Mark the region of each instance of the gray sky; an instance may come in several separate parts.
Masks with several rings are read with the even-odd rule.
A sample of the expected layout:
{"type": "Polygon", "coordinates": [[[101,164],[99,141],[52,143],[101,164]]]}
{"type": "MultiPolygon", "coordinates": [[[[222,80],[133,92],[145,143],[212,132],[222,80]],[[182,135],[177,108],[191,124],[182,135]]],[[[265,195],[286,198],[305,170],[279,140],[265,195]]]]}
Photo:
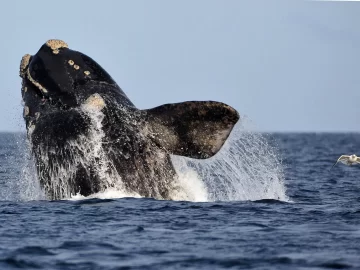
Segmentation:
{"type": "Polygon", "coordinates": [[[191,100],[215,100],[227,103],[252,120],[259,130],[268,131],[360,131],[360,3],[349,3],[290,1],[282,2],[277,1],[201,0],[170,1],[166,0],[92,1],[73,0],[51,1],[1,0],[0,21],[2,63],[0,67],[2,96],[0,100],[0,131],[15,131],[24,130],[20,92],[21,82],[18,74],[20,59],[25,53],[35,54],[42,44],[53,37],[68,42],[70,48],[84,52],[101,64],[114,78],[138,108],[148,108],[163,104],[191,100]]]}

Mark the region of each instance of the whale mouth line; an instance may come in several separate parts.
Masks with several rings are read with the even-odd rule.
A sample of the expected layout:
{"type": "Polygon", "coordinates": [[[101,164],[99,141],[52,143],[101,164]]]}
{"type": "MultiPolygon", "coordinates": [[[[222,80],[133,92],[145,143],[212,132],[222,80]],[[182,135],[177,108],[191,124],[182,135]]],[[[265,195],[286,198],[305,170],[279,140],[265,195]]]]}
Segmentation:
{"type": "Polygon", "coordinates": [[[22,58],[20,66],[20,76],[23,80],[23,82],[24,84],[26,80],[30,82],[38,91],[37,90],[37,95],[41,96],[42,99],[46,99],[49,98],[48,94],[48,90],[41,84],[31,76],[30,71],[30,64],[32,60],[33,56],[29,54],[27,54],[22,57],[22,58]]]}
{"type": "Polygon", "coordinates": [[[48,95],[48,90],[44,87],[37,81],[32,77],[30,73],[30,69],[28,67],[26,73],[26,78],[38,89],[39,89],[41,93],[44,96],[42,97],[48,98],[47,93],[48,95]]]}

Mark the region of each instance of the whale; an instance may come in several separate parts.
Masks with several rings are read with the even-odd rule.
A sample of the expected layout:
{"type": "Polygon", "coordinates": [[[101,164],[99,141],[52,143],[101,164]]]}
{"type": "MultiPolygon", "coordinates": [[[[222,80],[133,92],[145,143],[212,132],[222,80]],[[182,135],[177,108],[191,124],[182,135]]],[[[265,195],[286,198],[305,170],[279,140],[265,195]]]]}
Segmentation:
{"type": "Polygon", "coordinates": [[[25,122],[28,145],[35,167],[37,180],[48,199],[53,200],[64,199],[76,194],[87,196],[112,188],[119,189],[132,194],[158,199],[172,200],[181,187],[177,173],[171,161],[171,155],[183,156],[192,159],[207,159],[213,157],[222,147],[240,117],[238,112],[232,107],[221,102],[211,101],[188,101],[163,105],[148,109],[138,109],[103,67],[84,53],[69,48],[66,42],[56,39],[50,39],[33,55],[27,54],[22,57],[20,64],[20,76],[22,80],[21,93],[23,102],[23,117],[25,122]]]}

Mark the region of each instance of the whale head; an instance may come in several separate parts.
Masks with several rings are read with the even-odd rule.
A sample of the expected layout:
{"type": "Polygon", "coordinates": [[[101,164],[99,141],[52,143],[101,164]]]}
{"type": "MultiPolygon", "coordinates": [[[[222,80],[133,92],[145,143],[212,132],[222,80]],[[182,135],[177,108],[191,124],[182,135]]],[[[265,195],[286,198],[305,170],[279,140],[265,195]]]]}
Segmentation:
{"type": "Polygon", "coordinates": [[[23,56],[20,65],[20,76],[23,81],[22,93],[24,104],[24,114],[27,124],[41,115],[57,110],[66,110],[78,107],[89,99],[92,100],[94,95],[99,98],[103,94],[107,94],[115,93],[120,95],[128,106],[133,106],[121,89],[107,72],[98,63],[88,56],[80,52],[69,49],[68,45],[64,41],[51,39],[41,46],[41,47],[35,55],[27,54],[23,56]]]}

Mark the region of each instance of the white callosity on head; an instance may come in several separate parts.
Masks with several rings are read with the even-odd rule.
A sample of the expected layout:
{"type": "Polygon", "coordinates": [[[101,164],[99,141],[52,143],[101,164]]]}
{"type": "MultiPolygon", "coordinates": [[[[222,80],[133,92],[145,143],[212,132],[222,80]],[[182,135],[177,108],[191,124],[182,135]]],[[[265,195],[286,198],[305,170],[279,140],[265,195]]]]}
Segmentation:
{"type": "MultiPolygon", "coordinates": [[[[23,56],[20,65],[20,77],[24,79],[26,76],[28,80],[29,80],[40,90],[44,93],[46,93],[48,92],[46,88],[44,87],[39,83],[33,79],[28,68],[31,55],[27,54],[23,56]]],[[[24,89],[24,92],[28,91],[27,90],[26,86],[24,89]]]]}
{"type": "MultiPolygon", "coordinates": [[[[79,70],[80,68],[80,66],[76,64],[75,63],[74,61],[70,59],[69,61],[68,59],[68,63],[71,67],[72,65],[75,70],[79,70]]],[[[87,71],[84,71],[85,75],[88,75],[91,73],[87,71]],[[86,73],[88,72],[88,74],[86,73]]]]}
{"type": "Polygon", "coordinates": [[[59,54],[59,49],[62,48],[68,48],[67,42],[66,44],[64,41],[55,39],[51,39],[46,42],[46,45],[51,48],[53,53],[55,54],[59,54]]]}
{"type": "Polygon", "coordinates": [[[27,54],[23,56],[20,64],[20,77],[23,78],[26,76],[26,70],[29,64],[29,63],[31,56],[32,55],[27,54]]]}
{"type": "Polygon", "coordinates": [[[28,68],[26,74],[28,79],[40,90],[44,93],[48,93],[47,89],[41,85],[41,84],[34,80],[30,74],[30,72],[28,68]]]}
{"type": "Polygon", "coordinates": [[[57,50],[61,48],[68,48],[67,42],[66,44],[64,41],[55,39],[51,39],[47,41],[46,44],[49,47],[53,50],[57,50]]]}
{"type": "Polygon", "coordinates": [[[104,100],[99,94],[95,93],[88,98],[87,99],[83,104],[82,107],[87,111],[101,111],[105,106],[106,105],[104,100]]]}

